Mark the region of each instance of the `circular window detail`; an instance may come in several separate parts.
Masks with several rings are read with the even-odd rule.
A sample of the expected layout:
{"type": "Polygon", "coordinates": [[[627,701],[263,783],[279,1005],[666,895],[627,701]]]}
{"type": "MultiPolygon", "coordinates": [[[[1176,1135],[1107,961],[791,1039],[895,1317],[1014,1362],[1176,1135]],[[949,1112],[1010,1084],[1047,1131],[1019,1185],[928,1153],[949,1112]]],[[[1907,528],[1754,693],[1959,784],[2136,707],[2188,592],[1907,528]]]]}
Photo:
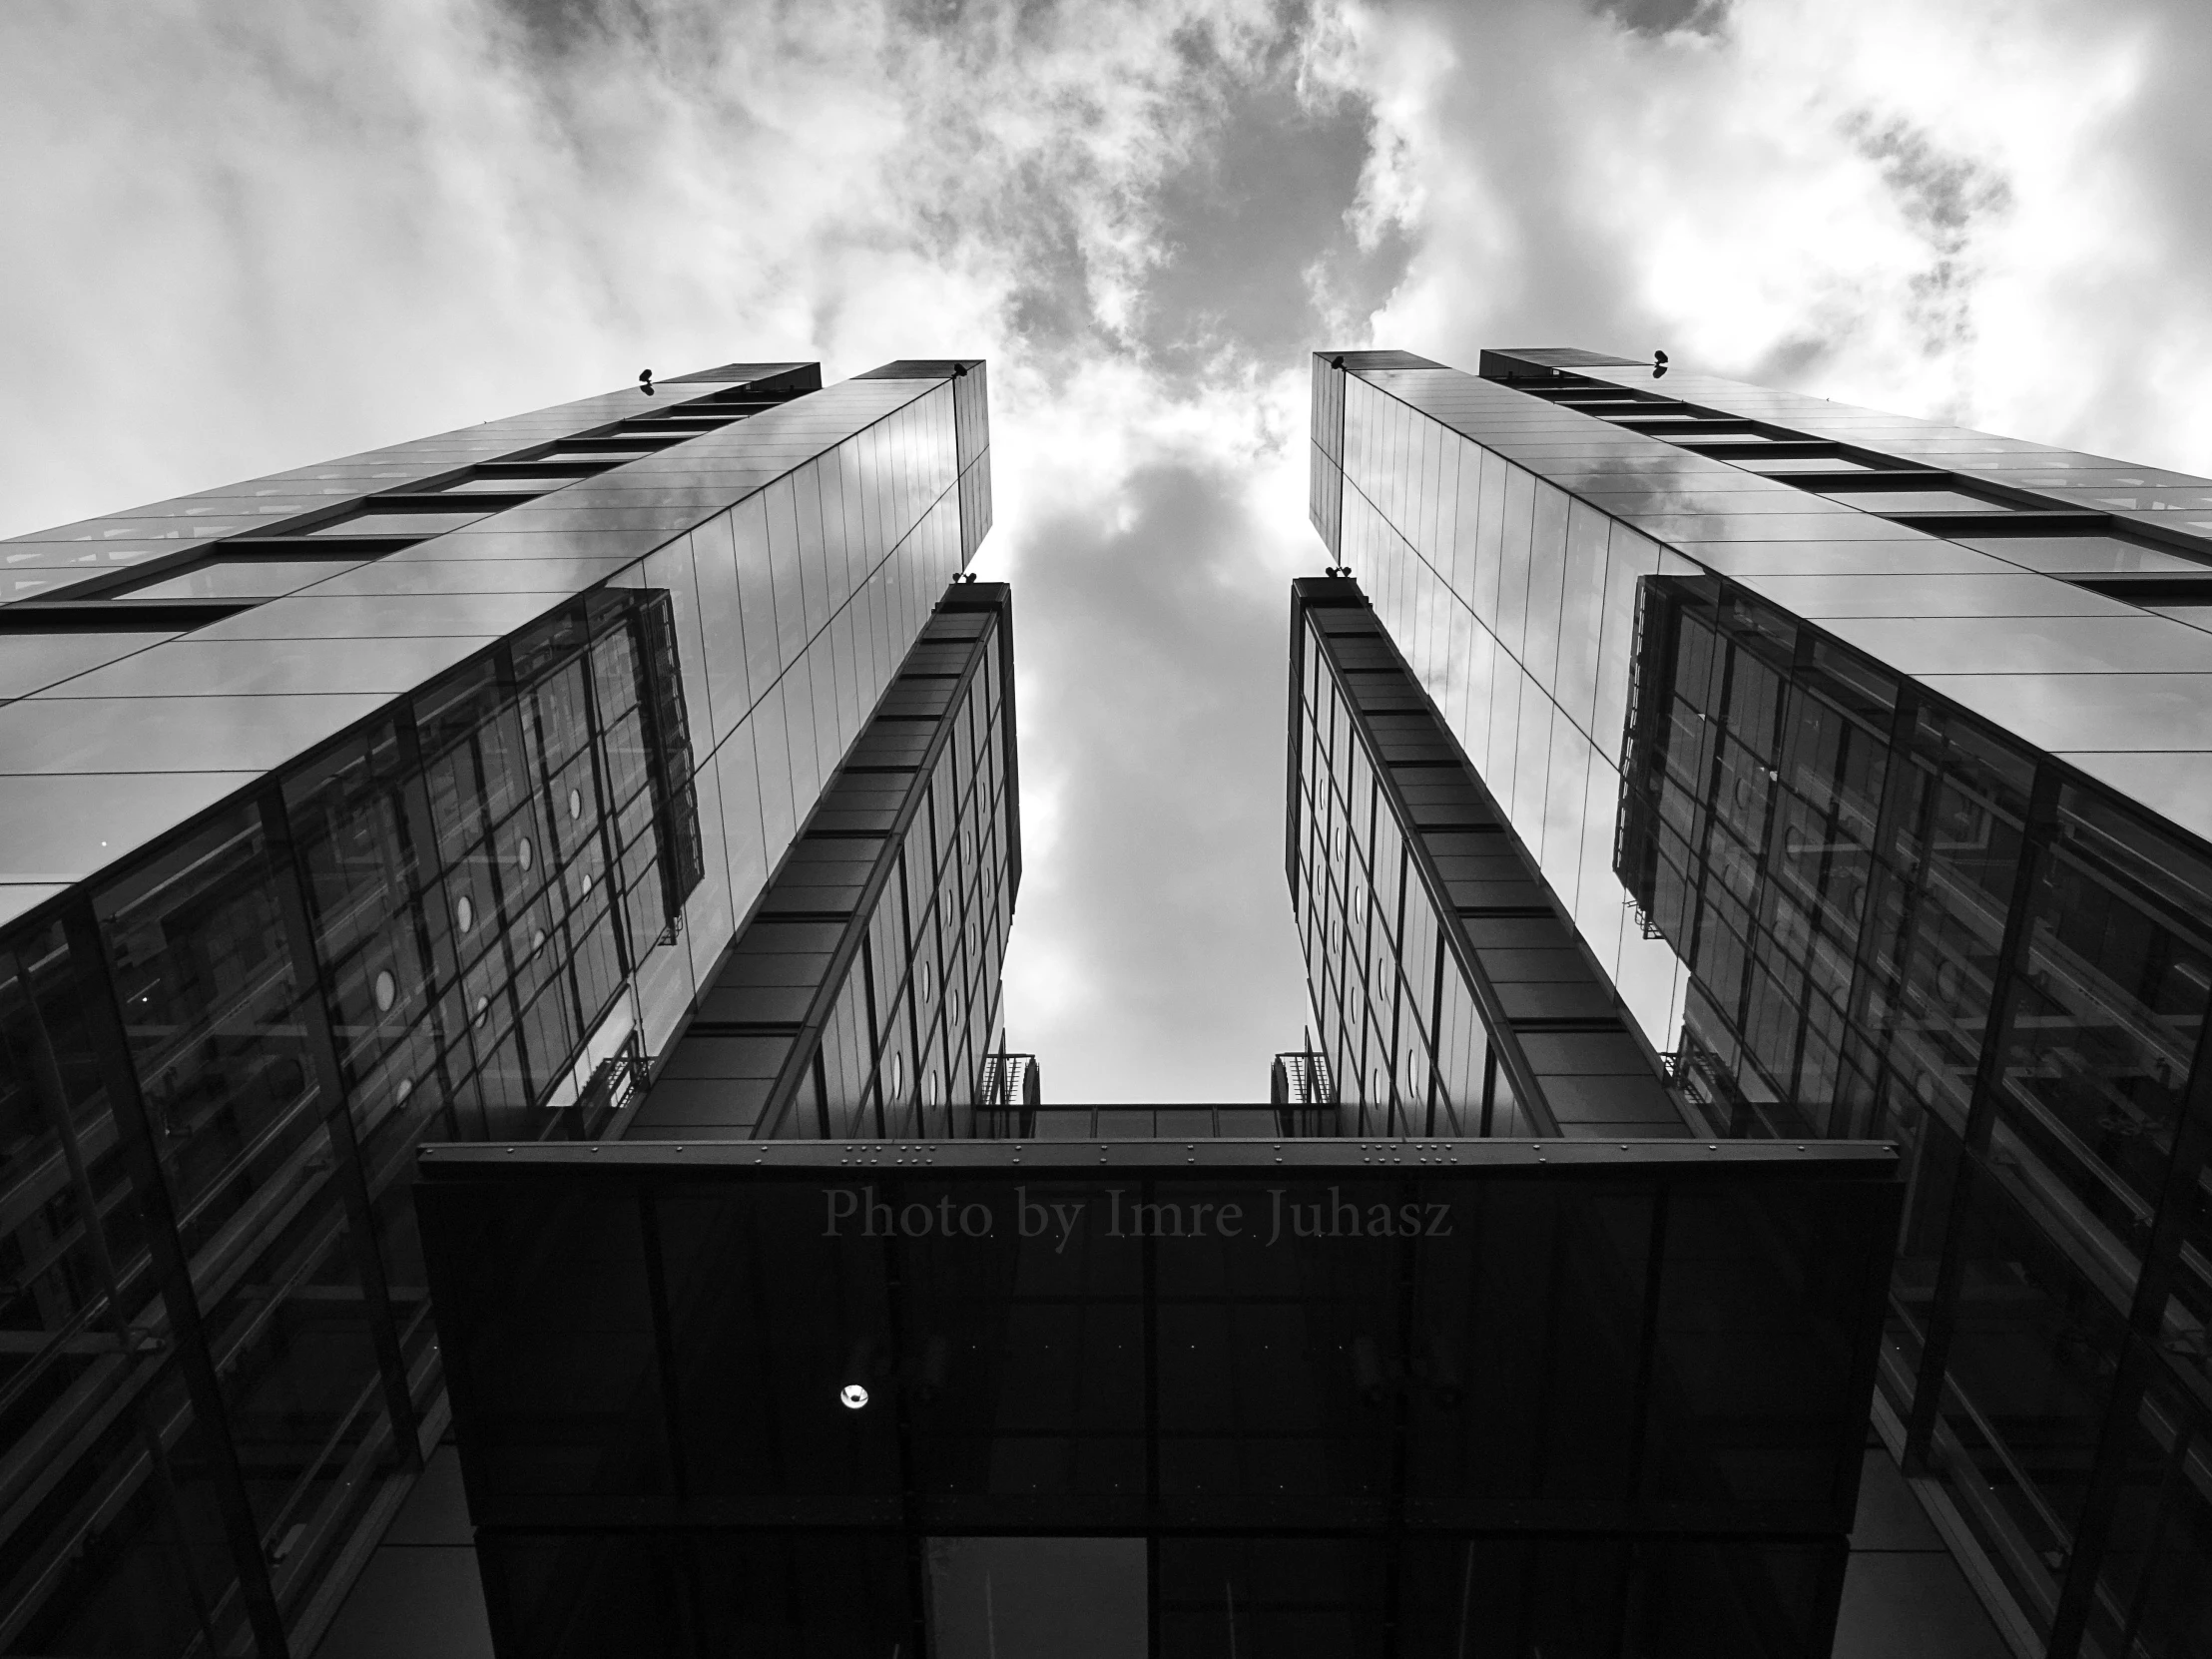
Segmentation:
{"type": "Polygon", "coordinates": [[[475,911],[471,896],[464,892],[455,900],[454,915],[458,929],[465,934],[472,929],[475,918],[475,911]]]}
{"type": "Polygon", "coordinates": [[[1786,854],[1791,860],[1796,861],[1804,858],[1808,845],[1807,839],[1799,829],[1793,826],[1785,831],[1784,844],[1786,854]]]}
{"type": "Polygon", "coordinates": [[[588,896],[594,888],[594,876],[587,870],[583,875],[581,881],[581,895],[588,896]]]}
{"type": "Polygon", "coordinates": [[[1867,890],[1865,882],[1855,875],[1847,875],[1840,886],[1840,898],[1847,913],[1855,920],[1862,920],[1865,916],[1867,900],[1867,890]]]}
{"type": "Polygon", "coordinates": [[[924,1002],[930,998],[933,983],[931,966],[925,958],[919,965],[918,973],[919,999],[924,1002]]]}
{"type": "Polygon", "coordinates": [[[939,1079],[932,1069],[924,1078],[922,1088],[924,1105],[934,1108],[938,1103],[940,1090],[939,1079]]]}
{"type": "Polygon", "coordinates": [[[534,860],[534,846],[530,837],[524,836],[518,840],[516,852],[518,864],[525,871],[531,870],[534,860]]]}
{"type": "Polygon", "coordinates": [[[396,1001],[396,979],[389,969],[377,971],[373,983],[373,992],[376,1009],[380,1012],[389,1012],[396,1001]]]}
{"type": "Polygon", "coordinates": [[[889,1059],[887,1070],[886,1094],[894,1100],[899,1096],[903,1081],[903,1056],[895,1053],[889,1059]]]}
{"type": "Polygon", "coordinates": [[[580,789],[572,787],[568,792],[567,803],[569,817],[572,822],[579,821],[583,814],[584,800],[580,789]]]}
{"type": "Polygon", "coordinates": [[[1925,1069],[1918,1073],[1913,1084],[1913,1092],[1920,1104],[1925,1108],[1932,1108],[1936,1098],[1936,1085],[1933,1073],[1925,1069]]]}
{"type": "Polygon", "coordinates": [[[533,931],[530,949],[533,956],[537,955],[543,948],[547,941],[547,933],[542,927],[533,931]]]}
{"type": "Polygon", "coordinates": [[[1947,1003],[1956,1004],[1961,986],[1961,976],[1956,965],[1947,959],[1938,963],[1936,976],[1936,989],[1940,997],[1947,1003]]]}
{"type": "Polygon", "coordinates": [[[490,1006],[490,999],[488,995],[479,995],[475,1003],[474,1016],[474,1023],[480,1029],[487,1025],[490,1006]]]}
{"type": "Polygon", "coordinates": [[[413,1079],[402,1079],[396,1087],[394,1097],[396,1105],[404,1106],[411,1096],[414,1088],[413,1079]]]}

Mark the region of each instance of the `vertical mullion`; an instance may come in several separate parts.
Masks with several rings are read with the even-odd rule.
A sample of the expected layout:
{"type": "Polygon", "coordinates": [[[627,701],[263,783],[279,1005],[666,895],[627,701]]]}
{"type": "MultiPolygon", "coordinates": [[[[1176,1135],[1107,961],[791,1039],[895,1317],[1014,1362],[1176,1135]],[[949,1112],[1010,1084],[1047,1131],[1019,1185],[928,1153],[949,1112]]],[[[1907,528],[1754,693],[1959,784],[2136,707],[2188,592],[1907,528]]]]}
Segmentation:
{"type": "Polygon", "coordinates": [[[281,920],[292,961],[304,1035],[322,1108],[321,1118],[334,1146],[333,1173],[346,1215],[354,1268],[360,1281],[367,1320],[395,1435],[408,1467],[420,1468],[419,1423],[408,1382],[348,1098],[330,1021],[321,966],[306,903],[302,871],[279,793],[272,789],[260,802],[261,825],[272,850],[281,920]]]}
{"type": "MultiPolygon", "coordinates": [[[[395,786],[404,832],[413,842],[405,921],[419,960],[425,965],[425,1004],[436,1046],[435,1061],[447,1130],[453,1139],[463,1139],[452,1053],[456,1045],[468,1043],[469,1015],[462,992],[457,941],[449,943],[453,972],[450,1003],[438,979],[444,965],[434,947],[425,914],[426,895],[442,881],[443,870],[428,805],[427,777],[421,756],[420,736],[411,705],[403,705],[393,723],[399,775],[395,786]],[[456,1032],[446,1030],[440,1008],[458,1009],[462,1029],[456,1032]]],[[[472,1058],[463,1074],[472,1083],[475,1067],[472,1058]]],[[[479,1095],[477,1114],[478,1132],[483,1128],[479,1095]]]]}
{"type": "Polygon", "coordinates": [[[1442,1086],[1442,1064],[1441,1003],[1444,952],[1440,920],[1437,926],[1438,936],[1432,947],[1431,986],[1428,1001],[1427,1037],[1429,1064],[1426,1110],[1425,1136],[1434,1139],[1436,1131],[1436,1105],[1442,1086]]]}
{"type": "Polygon", "coordinates": [[[154,1271],[175,1337],[178,1366],[206,1441],[217,1507],[231,1551],[244,1607],[263,1659],[289,1659],[288,1643],[268,1572],[268,1560],[249,1499],[187,1262],[176,1229],[174,1210],[107,963],[104,940],[88,900],[81,897],[62,916],[75,976],[122,1148],[136,1186],[154,1271]]]}
{"type": "MultiPolygon", "coordinates": [[[[2052,1659],[2070,1659],[2080,1642],[2092,1604],[2109,1529],[2125,1480],[2124,1451],[2157,1359],[2163,1316],[2208,1157],[2212,1155],[2212,1019],[2202,1023],[2182,1122],[2163,1181],[2128,1320],[2129,1335],[2104,1415],[2053,1625],[2049,1648],[2052,1659]]],[[[2190,1430],[2185,1422],[2176,1429],[2177,1444],[2186,1443],[2190,1430]]]]}
{"type": "Polygon", "coordinates": [[[595,794],[594,832],[600,844],[611,914],[618,946],[618,960],[626,981],[634,980],[642,964],[632,931],[630,898],[613,830],[618,809],[604,755],[604,724],[598,702],[596,685],[588,648],[583,655],[581,679],[586,727],[581,748],[590,768],[595,794]]]}
{"type": "MultiPolygon", "coordinates": [[[[568,995],[579,1041],[589,1036],[593,1022],[604,1009],[585,1009],[576,962],[579,940],[575,919],[563,880],[568,860],[560,854],[559,804],[555,799],[543,724],[533,695],[519,684],[515,690],[515,705],[524,745],[523,770],[534,780],[548,820],[539,822],[536,832],[546,843],[541,861],[546,910],[560,941],[562,959],[554,971],[568,995]]],[[[572,1133],[583,1139],[588,1131],[580,1099],[572,1117],[572,1133]]],[[[582,657],[584,682],[591,683],[593,675],[589,643],[582,657]]],[[[516,811],[527,813],[527,799],[516,811]]]]}
{"type": "MultiPolygon", "coordinates": [[[[1869,1000],[1879,940],[1874,909],[1884,886],[1895,884],[1900,892],[1899,933],[1909,932],[1918,907],[1916,886],[1891,867],[1890,851],[1901,832],[1915,771],[1910,755],[1910,739],[1918,713],[1917,701],[1907,694],[1897,699],[1886,755],[1884,777],[1867,872],[1865,910],[1854,954],[1853,971],[1844,1010],[1847,1042],[1842,1055],[1864,1057],[1869,1089],[1880,1088],[1888,1057],[1871,1039],[1862,1012],[1869,1000]]],[[[1870,1113],[1868,1122],[1856,1125],[1846,1120],[1846,1108],[1840,1100],[1827,1132],[1833,1137],[1844,1137],[1848,1132],[1871,1133],[1875,1126],[1870,1113]]]]}
{"type": "Polygon", "coordinates": [[[2037,767],[2020,834],[2020,847],[1992,976],[1990,998],[1948,1210],[1908,1427],[1905,1461],[1910,1472],[1924,1470],[1939,1412],[1955,1319],[1955,1304],[1963,1274],[1961,1237],[1965,1229],[1969,1193],[1982,1178],[1979,1159],[1995,1114],[1996,1076],[2014,1014],[2013,989],[2025,943],[2035,877],[2046,848],[2047,826],[2054,813],[2059,780],[2052,766],[2037,767]]]}
{"type": "MultiPolygon", "coordinates": [[[[863,1097],[863,1108],[872,1103],[875,1137],[880,1140],[885,1137],[884,1091],[881,1072],[883,1055],[875,990],[871,928],[874,917],[872,910],[866,917],[855,917],[854,923],[860,930],[859,951],[854,964],[862,987],[863,1039],[868,1060],[867,1082],[863,1097]]],[[[879,894],[877,905],[883,900],[879,894]]]]}
{"type": "MultiPolygon", "coordinates": [[[[107,1324],[127,1367],[138,1352],[138,1335],[126,1325],[118,1276],[108,1244],[97,1192],[91,1180],[59,1067],[27,963],[18,952],[14,958],[15,976],[25,1007],[34,1088],[53,1127],[84,1217],[88,1249],[108,1312],[107,1324]]],[[[194,1616],[211,1651],[218,1645],[215,1623],[202,1586],[184,1545],[177,1519],[182,1507],[157,1423],[146,1410],[143,1374],[125,1384],[131,1395],[128,1409],[164,1504],[163,1522],[172,1534],[179,1558],[179,1573],[190,1595],[194,1616]]]]}

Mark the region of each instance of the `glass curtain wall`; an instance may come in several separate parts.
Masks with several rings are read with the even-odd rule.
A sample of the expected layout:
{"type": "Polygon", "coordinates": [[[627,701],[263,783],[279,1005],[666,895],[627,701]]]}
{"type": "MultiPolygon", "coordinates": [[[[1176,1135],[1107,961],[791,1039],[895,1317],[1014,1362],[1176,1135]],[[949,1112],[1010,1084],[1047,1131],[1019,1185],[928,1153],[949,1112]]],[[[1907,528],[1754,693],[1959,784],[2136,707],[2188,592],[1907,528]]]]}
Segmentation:
{"type": "Polygon", "coordinates": [[[1687,990],[1688,972],[1664,940],[1645,937],[1612,864],[1612,806],[1620,792],[1620,734],[1625,727],[1639,579],[1666,570],[1694,571],[1688,560],[1440,423],[1509,429],[1524,407],[1555,411],[1509,388],[1445,370],[1392,369],[1393,394],[1323,363],[1316,370],[1341,380],[1343,481],[1338,559],[1356,575],[1404,659],[1654,1048],[1668,1051],[1687,990]]]}
{"type": "Polygon", "coordinates": [[[1414,1136],[1535,1133],[1519,1120],[1510,1079],[1502,1078],[1465,979],[1438,937],[1438,915],[1361,727],[1356,698],[1324,633],[1328,611],[1306,611],[1300,759],[1294,770],[1295,904],[1317,1023],[1317,1045],[1336,1084],[1337,1120],[1327,1132],[1414,1136]]]}
{"type": "Polygon", "coordinates": [[[969,659],[973,671],[941,685],[951,694],[940,726],[943,736],[881,901],[866,922],[860,952],[834,1004],[823,1048],[819,1119],[832,1135],[935,1137],[971,1133],[983,1066],[1001,1028],[1000,973],[1011,922],[1017,867],[1012,861],[1014,796],[1008,767],[1011,715],[995,619],[986,619],[969,659]]]}
{"type": "Polygon", "coordinates": [[[981,1069],[999,1028],[999,976],[1019,872],[1010,687],[1010,597],[1003,586],[955,583],[946,595],[709,988],[647,1097],[621,1132],[626,1139],[862,1138],[970,1134],[981,1069]]]}
{"type": "MultiPolygon", "coordinates": [[[[1649,588],[1622,833],[1623,872],[1696,968],[1683,1040],[1691,1069],[1736,1134],[1890,1137],[1906,1149],[1914,1183],[1893,1298],[1890,1391],[1931,1461],[1972,1507],[2022,1603],[2055,1625],[2069,1561],[2106,1502],[2188,1523],[2201,1496],[2157,1459],[2190,1436],[2189,1392],[2127,1367],[2138,1344],[2201,1382],[2211,1290],[2200,1143],[2188,1102],[2212,994],[2212,861],[1969,717],[1931,705],[1900,682],[1717,579],[1658,579],[1649,588]],[[2155,1464],[2162,1500],[2139,1488],[2093,1500],[2101,1481],[2140,1488],[2155,1464]]],[[[2086,1603],[2124,1626],[2114,1574],[2138,1575],[2126,1539],[2086,1603]]]]}
{"type": "Polygon", "coordinates": [[[419,1139],[589,1135],[612,1102],[593,1080],[667,1040],[962,557],[950,382],[879,381],[823,394],[820,456],[152,850],[124,873],[75,890],[0,933],[0,1111],[8,1128],[0,1190],[0,1248],[13,1263],[0,1424],[0,1647],[83,1653],[284,1653],[334,1613],[345,1543],[396,1500],[445,1409],[409,1189],[401,1176],[419,1139]]]}
{"type": "Polygon", "coordinates": [[[700,874],[681,690],[669,681],[667,596],[600,591],[241,804],[63,917],[10,939],[0,969],[12,991],[4,1062],[30,1163],[13,1194],[26,1215],[76,1214],[77,1294],[48,1304],[19,1353],[19,1456],[38,1459],[76,1505],[49,1506],[15,1535],[14,1605],[25,1636],[74,1651],[103,1651],[98,1626],[118,1615],[96,1590],[104,1563],[161,1554],[159,1498],[141,1504],[146,1531],[118,1535],[105,1510],[151,1477],[156,1450],[220,1414],[229,1441],[214,1473],[235,1550],[243,1525],[268,1564],[267,1586],[241,1585],[221,1553],[194,1577],[200,1634],[221,1651],[260,1592],[289,1624],[388,1473],[408,1464],[441,1386],[405,1173],[417,1139],[579,1133],[574,1074],[642,953],[659,943],[700,874]],[[135,1432],[103,1459],[65,1431],[92,1407],[135,1432]],[[73,1399],[66,1381],[98,1355],[98,1390],[73,1399]]]}
{"type": "MultiPolygon", "coordinates": [[[[1862,1135],[1897,1139],[1910,1179],[1881,1384],[1914,1470],[1934,1475],[2051,1654],[2212,1654],[2212,1384],[2205,1334],[2212,1083],[2202,1044],[2212,986],[2212,861],[2200,847],[1981,721],[1952,709],[1569,493],[1620,485],[1586,419],[1503,385],[1410,364],[1346,374],[1319,364],[1343,410],[1340,562],[1358,576],[1415,674],[1656,1045],[1681,1048],[1681,1072],[1724,1132],[1745,1136],[1862,1135]],[[1555,483],[1483,447],[1483,436],[1545,459],[1555,483]]],[[[1330,447],[1316,441],[1327,496],[1330,447]]]]}
{"type": "Polygon", "coordinates": [[[1323,1054],[1339,1083],[1337,1132],[1388,1136],[1676,1137],[1689,1132],[1659,1060],[1629,1027],[1611,986],[1577,943],[1556,896],[1433,711],[1354,583],[1306,579],[1294,586],[1290,880],[1323,1054]]]}
{"type": "MultiPolygon", "coordinates": [[[[616,577],[616,584],[668,589],[688,705],[692,710],[707,881],[686,949],[639,980],[640,1019],[647,1051],[658,1050],[712,980],[715,966],[869,718],[964,556],[952,381],[869,380],[846,381],[807,400],[830,404],[822,419],[830,432],[891,404],[860,430],[616,577]]],[[[987,447],[969,468],[987,464],[987,447]]]]}

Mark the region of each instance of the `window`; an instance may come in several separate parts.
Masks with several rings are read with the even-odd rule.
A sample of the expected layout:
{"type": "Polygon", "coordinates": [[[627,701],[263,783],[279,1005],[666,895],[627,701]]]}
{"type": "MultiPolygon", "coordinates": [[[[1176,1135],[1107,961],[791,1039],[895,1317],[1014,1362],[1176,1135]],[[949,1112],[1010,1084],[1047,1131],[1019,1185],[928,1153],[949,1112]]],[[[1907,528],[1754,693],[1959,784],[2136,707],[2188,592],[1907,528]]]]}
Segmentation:
{"type": "Polygon", "coordinates": [[[2010,504],[1972,495],[1959,490],[1936,488],[1911,488],[1907,489],[1851,489],[1818,491],[1829,500],[1874,513],[1890,515],[1936,512],[1992,512],[2013,510],[2010,504]]]}
{"type": "Polygon", "coordinates": [[[133,600],[266,599],[286,595],[368,562],[356,556],[273,558],[233,552],[218,555],[180,572],[161,577],[143,586],[127,589],[122,596],[133,600]]]}
{"type": "Polygon", "coordinates": [[[397,510],[370,510],[314,528],[307,533],[316,536],[408,536],[426,538],[476,522],[488,514],[489,509],[440,512],[397,510]]]}

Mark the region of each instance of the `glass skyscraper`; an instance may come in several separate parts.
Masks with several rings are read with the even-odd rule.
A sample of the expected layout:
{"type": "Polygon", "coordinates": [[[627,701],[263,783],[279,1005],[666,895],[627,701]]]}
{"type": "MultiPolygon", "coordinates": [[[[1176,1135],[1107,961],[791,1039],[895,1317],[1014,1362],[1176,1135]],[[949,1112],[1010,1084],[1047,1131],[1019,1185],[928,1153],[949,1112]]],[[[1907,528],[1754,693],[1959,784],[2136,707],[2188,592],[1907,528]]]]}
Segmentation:
{"type": "Polygon", "coordinates": [[[1474,375],[1394,351],[1315,357],[1311,515],[1338,572],[1294,597],[1290,880],[1308,956],[1318,1055],[1340,1122],[1535,1136],[1688,1135],[1710,1144],[1885,1140],[1899,1147],[1907,1186],[1878,1371],[1875,1421],[2017,1650],[2058,1655],[2190,1655],[2212,1651],[2211,1210],[2212,1068],[2203,1051],[2212,954],[2212,481],[1579,350],[1485,351],[1474,375]]]}
{"type": "MultiPolygon", "coordinates": [[[[1426,413],[1415,486],[1377,435],[1406,373],[1533,423],[1744,471],[1525,389],[1384,359],[1320,368],[1318,506],[1336,573],[1295,585],[1289,866],[1314,975],[1316,1026],[1263,1103],[1055,1105],[1005,1039],[998,983],[1022,868],[1011,593],[963,574],[991,513],[983,364],[910,360],[826,388],[813,364],[735,364],[0,545],[0,1154],[11,1317],[0,1402],[0,1649],[68,1655],[409,1653],[471,1625],[498,1659],[625,1654],[1060,1659],[1073,1629],[1116,1655],[1826,1656],[1849,1594],[1871,1397],[1936,1460],[1982,1414],[1968,1456],[2062,1458],[1968,1384],[1989,1263],[1930,1261],[1922,1236],[1978,1237],[1962,1183],[1995,1158],[1987,1132],[1941,1155],[1839,1084],[1820,1125],[1782,1099],[1819,1060],[1810,1013],[1790,1028],[1791,1082],[1765,1085],[1785,1037],[1753,990],[1697,1003],[1709,915],[1827,970],[1828,936],[1728,899],[1719,797],[1646,708],[1732,732],[1747,668],[1694,674],[1656,616],[1721,617],[1686,553],[1631,554],[1635,503],[1589,506],[1426,413]],[[1935,1366],[1964,1404],[1924,1421],[1895,1382],[1935,1366]],[[449,1580],[378,1574],[436,1530],[449,1580]],[[1473,606],[1435,577],[1463,538],[1473,606]],[[1446,436],[1470,484],[1442,507],[1446,436]]],[[[2181,1432],[2145,1523],[2137,1631],[2170,1627],[2181,1432]]],[[[1923,828],[1912,904],[1958,906],[1971,833],[1923,828]]],[[[2079,1355],[2120,1354],[2102,1402],[2150,1398],[2148,1331],[2079,1355]]],[[[2079,1457],[2109,1556],[2143,1481],[2097,1496],[2110,1464],[2079,1457]]],[[[2158,1219],[2141,1260],[2174,1282],[2188,1237],[2158,1219]]],[[[1550,394],[1593,378],[1501,358],[1550,394]]]]}
{"type": "Polygon", "coordinates": [[[646,1088],[599,1141],[424,1145],[415,1189],[490,1646],[502,1659],[749,1653],[944,1659],[1212,1659],[1474,1654],[1826,1659],[1845,1599],[1896,1222],[1906,1193],[1895,1148],[1865,1141],[1710,1136],[1600,967],[1584,958],[1497,792],[1472,772],[1353,580],[1299,582],[1292,861],[1327,993],[1319,1046],[1279,1057],[1269,1103],[1046,1103],[1028,1057],[984,1050],[996,1023],[960,1013],[989,992],[1019,861],[1004,592],[969,583],[950,589],[646,1088]]]}
{"type": "Polygon", "coordinates": [[[1018,873],[1007,591],[958,578],[990,521],[988,406],[980,361],[912,361],[825,388],[815,364],[733,364],[0,543],[0,1273],[7,1312],[0,1383],[0,1650],[68,1654],[308,1653],[451,1417],[411,1185],[418,1143],[809,1133],[862,1110],[889,1128],[973,1103],[999,1036],[997,972],[1018,873]],[[686,1091],[696,1079],[737,1080],[704,1115],[686,1091]]]}

